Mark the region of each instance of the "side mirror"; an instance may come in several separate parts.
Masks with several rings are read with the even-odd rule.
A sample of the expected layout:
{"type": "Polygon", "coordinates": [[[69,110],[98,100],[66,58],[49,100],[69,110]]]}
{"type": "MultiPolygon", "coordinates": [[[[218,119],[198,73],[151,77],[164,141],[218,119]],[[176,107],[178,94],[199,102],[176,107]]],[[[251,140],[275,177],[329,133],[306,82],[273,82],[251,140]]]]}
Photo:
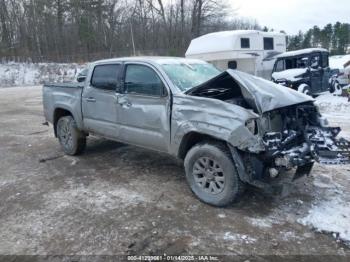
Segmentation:
{"type": "Polygon", "coordinates": [[[88,69],[86,68],[82,70],[81,70],[77,76],[77,81],[80,82],[84,82],[86,79],[88,73],[88,69]]]}
{"type": "Polygon", "coordinates": [[[79,83],[82,82],[84,82],[86,80],[86,76],[84,75],[78,75],[77,80],[79,83]]]}

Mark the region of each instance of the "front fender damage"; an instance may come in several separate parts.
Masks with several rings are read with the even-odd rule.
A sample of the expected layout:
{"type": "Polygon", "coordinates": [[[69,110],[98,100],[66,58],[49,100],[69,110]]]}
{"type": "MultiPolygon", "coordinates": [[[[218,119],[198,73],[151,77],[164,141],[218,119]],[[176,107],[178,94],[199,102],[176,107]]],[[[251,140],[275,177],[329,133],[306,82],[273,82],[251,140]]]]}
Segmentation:
{"type": "Polygon", "coordinates": [[[256,135],[253,135],[248,129],[248,128],[243,125],[242,125],[233,130],[228,139],[229,144],[243,151],[248,151],[252,153],[258,153],[264,151],[265,149],[263,142],[263,141],[260,136],[256,135]]]}
{"type": "Polygon", "coordinates": [[[249,150],[256,153],[265,150],[261,139],[257,136],[252,134],[244,124],[250,119],[257,119],[259,116],[251,110],[248,110],[244,108],[218,100],[201,97],[189,96],[187,97],[174,97],[174,102],[172,119],[173,141],[174,146],[173,150],[177,150],[184,136],[190,132],[194,132],[210,136],[219,140],[225,141],[241,150],[249,150]]]}

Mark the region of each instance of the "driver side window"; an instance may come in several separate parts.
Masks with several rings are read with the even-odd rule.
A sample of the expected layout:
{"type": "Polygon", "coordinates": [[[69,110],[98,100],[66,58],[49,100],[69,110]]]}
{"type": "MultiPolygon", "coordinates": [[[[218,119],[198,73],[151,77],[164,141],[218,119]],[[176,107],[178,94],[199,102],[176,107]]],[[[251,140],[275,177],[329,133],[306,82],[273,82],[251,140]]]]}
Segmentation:
{"type": "Polygon", "coordinates": [[[149,67],[144,65],[133,64],[129,64],[126,68],[125,79],[125,92],[131,94],[136,94],[154,96],[159,96],[163,95],[164,87],[163,83],[155,71],[149,67]]]}
{"type": "Polygon", "coordinates": [[[317,55],[313,55],[311,58],[310,63],[311,68],[315,69],[319,69],[317,68],[320,67],[320,56],[319,54],[315,54],[317,55]]]}
{"type": "Polygon", "coordinates": [[[284,71],[285,69],[285,61],[283,60],[279,60],[276,65],[276,67],[275,71],[277,72],[284,71]]]}

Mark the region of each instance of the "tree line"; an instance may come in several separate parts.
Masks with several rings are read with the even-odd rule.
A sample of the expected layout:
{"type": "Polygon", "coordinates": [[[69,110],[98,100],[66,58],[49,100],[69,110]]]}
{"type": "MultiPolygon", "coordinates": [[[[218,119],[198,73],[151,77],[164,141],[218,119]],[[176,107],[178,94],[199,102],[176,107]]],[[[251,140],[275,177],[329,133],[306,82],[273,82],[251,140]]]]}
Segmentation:
{"type": "Polygon", "coordinates": [[[234,11],[229,8],[224,0],[117,0],[0,0],[0,31],[1,35],[0,58],[8,60],[18,59],[22,60],[66,62],[83,62],[106,57],[134,55],[183,55],[191,39],[200,35],[210,32],[223,30],[246,29],[261,29],[256,22],[251,20],[234,18],[234,11]]]}
{"type": "MultiPolygon", "coordinates": [[[[246,29],[269,30],[265,27],[261,27],[255,20],[238,18],[225,0],[77,0],[0,0],[0,61],[71,62],[84,62],[102,58],[135,55],[168,55],[183,56],[190,42],[194,38],[207,33],[225,30],[246,29]]],[[[332,54],[344,54],[350,42],[350,24],[337,23],[328,25],[321,29],[316,26],[304,33],[288,37],[289,50],[312,47],[323,47],[331,50],[332,54]]]]}
{"type": "Polygon", "coordinates": [[[315,26],[304,33],[300,31],[297,35],[288,37],[288,50],[296,50],[305,48],[318,47],[324,48],[330,51],[331,55],[341,55],[350,52],[350,24],[338,22],[334,24],[327,24],[324,28],[320,28],[317,26],[315,26]]]}

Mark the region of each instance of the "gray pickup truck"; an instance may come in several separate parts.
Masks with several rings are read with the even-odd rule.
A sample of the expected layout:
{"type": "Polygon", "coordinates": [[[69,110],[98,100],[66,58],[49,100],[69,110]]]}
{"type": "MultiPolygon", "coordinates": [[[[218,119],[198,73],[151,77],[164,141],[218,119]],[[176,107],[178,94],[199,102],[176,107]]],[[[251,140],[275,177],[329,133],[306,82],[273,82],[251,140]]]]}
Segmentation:
{"type": "Polygon", "coordinates": [[[234,70],[220,71],[211,65],[200,60],[166,57],[133,57],[98,61],[90,64],[78,78],[78,83],[64,84],[45,84],[43,90],[44,115],[47,121],[53,124],[55,134],[59,141],[64,152],[70,155],[82,154],[86,146],[86,138],[90,133],[121,142],[167,153],[183,160],[187,179],[191,189],[197,197],[206,203],[217,206],[225,206],[238,199],[247,184],[262,188],[273,189],[272,185],[287,170],[296,169],[293,179],[309,174],[315,161],[327,164],[346,164],[350,162],[349,142],[342,138],[336,138],[341,128],[328,127],[327,120],[321,116],[311,97],[262,79],[234,70]]]}

